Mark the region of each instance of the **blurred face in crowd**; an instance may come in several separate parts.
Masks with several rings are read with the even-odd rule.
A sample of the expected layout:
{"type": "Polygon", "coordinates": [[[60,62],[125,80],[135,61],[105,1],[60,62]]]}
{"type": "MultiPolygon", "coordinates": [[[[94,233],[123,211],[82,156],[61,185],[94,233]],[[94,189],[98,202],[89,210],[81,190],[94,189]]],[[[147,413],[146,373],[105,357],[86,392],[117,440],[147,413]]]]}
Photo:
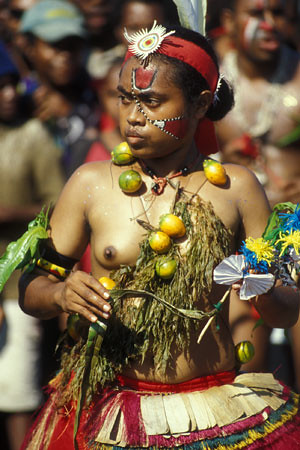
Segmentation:
{"type": "Polygon", "coordinates": [[[8,5],[8,11],[9,15],[7,24],[11,32],[11,33],[15,34],[18,31],[21,19],[24,12],[32,7],[39,0],[9,0],[8,5]]]}
{"type": "Polygon", "coordinates": [[[279,31],[286,23],[285,6],[284,0],[236,0],[235,5],[235,10],[232,14],[231,31],[235,39],[235,43],[239,51],[254,60],[267,62],[277,56],[279,48],[281,44],[281,37],[279,31]]]}
{"type": "Polygon", "coordinates": [[[85,19],[85,23],[87,28],[91,34],[100,34],[103,28],[105,28],[111,21],[111,17],[113,12],[114,6],[114,1],[110,0],[72,0],[73,3],[79,8],[85,19]]]}
{"type": "Polygon", "coordinates": [[[16,89],[18,81],[18,77],[11,75],[4,75],[0,77],[0,122],[9,122],[13,120],[17,116],[18,112],[18,104],[19,96],[17,93],[16,89]]]}
{"type": "Polygon", "coordinates": [[[102,81],[99,89],[98,90],[98,96],[104,111],[107,112],[118,124],[119,118],[119,112],[118,101],[119,93],[117,89],[121,67],[122,63],[116,64],[112,66],[107,75],[102,81]]]}
{"type": "Polygon", "coordinates": [[[160,25],[164,22],[164,15],[163,8],[157,3],[153,3],[149,2],[148,4],[137,0],[138,1],[134,1],[126,3],[122,10],[120,23],[118,27],[117,32],[118,40],[128,45],[128,43],[124,37],[123,32],[126,27],[128,34],[133,34],[143,28],[147,28],[149,30],[152,26],[155,18],[160,25]]]}
{"type": "Polygon", "coordinates": [[[33,64],[41,79],[47,80],[51,83],[57,86],[65,86],[72,82],[77,76],[82,63],[82,58],[83,40],[77,37],[68,37],[51,44],[35,37],[30,54],[33,64]]]}

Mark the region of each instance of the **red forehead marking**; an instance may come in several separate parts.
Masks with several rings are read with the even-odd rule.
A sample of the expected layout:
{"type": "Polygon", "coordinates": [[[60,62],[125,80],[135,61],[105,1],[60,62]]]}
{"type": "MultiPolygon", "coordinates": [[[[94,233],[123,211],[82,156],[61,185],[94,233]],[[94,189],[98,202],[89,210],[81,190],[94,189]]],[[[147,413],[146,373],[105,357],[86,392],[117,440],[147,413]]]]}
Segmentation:
{"type": "Polygon", "coordinates": [[[185,137],[188,129],[188,122],[185,118],[173,121],[167,121],[165,124],[164,130],[165,130],[171,133],[178,138],[181,139],[185,137]]]}
{"type": "Polygon", "coordinates": [[[154,80],[155,75],[156,71],[152,69],[145,69],[141,67],[135,70],[135,80],[136,88],[142,90],[144,90],[150,88],[154,80]]]}

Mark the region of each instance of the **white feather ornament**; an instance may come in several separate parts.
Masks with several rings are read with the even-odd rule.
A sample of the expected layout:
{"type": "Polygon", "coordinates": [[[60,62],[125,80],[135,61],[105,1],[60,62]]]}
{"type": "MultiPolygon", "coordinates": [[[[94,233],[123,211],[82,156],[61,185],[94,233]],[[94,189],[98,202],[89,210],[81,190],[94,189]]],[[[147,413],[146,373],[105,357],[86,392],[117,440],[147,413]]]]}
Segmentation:
{"type": "Polygon", "coordinates": [[[200,34],[205,35],[206,14],[207,10],[207,0],[173,0],[177,8],[180,23],[183,27],[199,32],[200,34]]]}

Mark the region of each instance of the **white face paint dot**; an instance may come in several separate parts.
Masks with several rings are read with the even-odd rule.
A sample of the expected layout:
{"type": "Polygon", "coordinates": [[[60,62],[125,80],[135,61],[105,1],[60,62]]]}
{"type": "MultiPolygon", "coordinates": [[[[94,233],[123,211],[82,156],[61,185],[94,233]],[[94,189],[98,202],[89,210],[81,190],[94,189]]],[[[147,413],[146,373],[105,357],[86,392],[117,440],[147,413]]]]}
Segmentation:
{"type": "Polygon", "coordinates": [[[91,194],[88,194],[88,198],[91,198],[91,194]]]}

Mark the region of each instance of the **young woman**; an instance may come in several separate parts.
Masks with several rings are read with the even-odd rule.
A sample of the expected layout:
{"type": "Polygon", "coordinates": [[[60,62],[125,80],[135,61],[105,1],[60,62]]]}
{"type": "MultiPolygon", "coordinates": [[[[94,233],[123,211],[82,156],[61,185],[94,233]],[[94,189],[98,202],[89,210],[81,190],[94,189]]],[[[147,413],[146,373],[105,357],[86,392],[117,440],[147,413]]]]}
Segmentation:
{"type": "MultiPolygon", "coordinates": [[[[131,45],[121,71],[118,89],[120,93],[120,128],[136,159],[129,166],[142,181],[134,193],[125,193],[119,186],[118,180],[126,168],[106,161],[83,165],[68,181],[51,217],[49,241],[39,268],[23,277],[20,288],[20,306],[28,313],[47,320],[63,312],[81,315],[82,333],[77,342],[67,338],[62,355],[62,370],[50,384],[50,397],[22,448],[40,449],[77,448],[81,449],[134,448],[261,448],[268,446],[277,449],[300,442],[297,396],[281,386],[272,376],[237,376],[235,352],[228,325],[228,303],[218,304],[226,290],[213,283],[213,268],[226,256],[236,251],[245,236],[260,237],[264,229],[270,212],[264,192],[253,174],[245,168],[226,164],[227,179],[221,186],[210,183],[203,172],[203,158],[217,149],[211,120],[220,119],[232,106],[231,91],[224,80],[220,80],[216,58],[205,37],[184,29],[168,30],[156,25],[131,39],[131,45]],[[147,230],[156,229],[162,216],[172,211],[183,219],[185,228],[175,235],[165,254],[161,255],[161,242],[156,246],[147,230]],[[117,283],[117,288],[147,291],[157,296],[128,295],[121,300],[104,288],[98,279],[109,274],[117,283]],[[99,319],[109,324],[99,352],[101,338],[93,342],[91,356],[86,329],[99,319]],[[89,241],[92,249],[92,274],[74,270],[63,280],[74,264],[81,257],[89,241]],[[216,304],[221,309],[202,339],[198,338],[216,304]],[[173,276],[160,270],[164,256],[176,269],[173,276]],[[181,316],[191,314],[203,314],[203,320],[197,321],[181,316]],[[157,297],[168,302],[167,308],[157,297]]],[[[251,299],[268,325],[289,328],[298,319],[298,292],[278,284],[271,291],[251,299]]]]}

